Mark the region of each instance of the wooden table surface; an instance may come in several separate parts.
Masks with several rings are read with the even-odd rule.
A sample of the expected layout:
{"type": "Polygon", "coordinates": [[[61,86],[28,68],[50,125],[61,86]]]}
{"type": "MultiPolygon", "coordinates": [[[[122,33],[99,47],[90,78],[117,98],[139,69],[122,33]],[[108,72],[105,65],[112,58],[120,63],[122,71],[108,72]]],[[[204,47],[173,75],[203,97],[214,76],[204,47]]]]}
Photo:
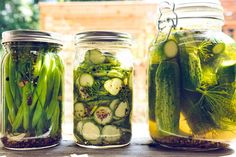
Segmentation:
{"type": "Polygon", "coordinates": [[[133,127],[133,137],[131,141],[130,145],[122,148],[106,149],[91,149],[78,147],[71,139],[72,137],[72,133],[63,133],[69,136],[64,136],[62,141],[60,145],[52,148],[42,150],[24,151],[11,151],[4,148],[0,146],[0,157],[236,157],[236,154],[234,150],[236,150],[236,143],[231,149],[206,152],[192,152],[172,150],[165,148],[159,146],[153,143],[149,136],[147,126],[142,126],[144,125],[138,126],[137,125],[133,127]]]}
{"type": "Polygon", "coordinates": [[[134,141],[129,145],[123,148],[107,149],[91,149],[83,148],[79,147],[72,141],[63,140],[59,146],[52,148],[42,150],[26,151],[13,151],[7,150],[3,148],[0,149],[0,157],[42,157],[40,156],[47,157],[220,157],[224,156],[235,157],[236,155],[233,149],[213,151],[207,152],[193,152],[179,151],[171,150],[152,144],[152,142],[148,143],[142,143],[134,141]]]}

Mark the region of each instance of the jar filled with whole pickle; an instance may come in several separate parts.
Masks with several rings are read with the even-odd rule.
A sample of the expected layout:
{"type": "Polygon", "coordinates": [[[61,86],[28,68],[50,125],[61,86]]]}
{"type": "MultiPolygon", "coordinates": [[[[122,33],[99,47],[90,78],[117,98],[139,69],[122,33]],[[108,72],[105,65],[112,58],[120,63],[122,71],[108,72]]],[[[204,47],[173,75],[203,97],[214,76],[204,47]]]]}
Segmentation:
{"type": "Polygon", "coordinates": [[[131,122],[132,100],[132,78],[133,70],[131,48],[131,36],[125,33],[102,31],[91,31],[89,32],[84,32],[76,34],[76,43],[77,51],[74,64],[74,135],[79,146],[93,148],[105,148],[120,147],[129,144],[131,137],[131,122]]]}
{"type": "Polygon", "coordinates": [[[51,33],[29,30],[15,30],[3,32],[2,36],[3,38],[2,43],[6,52],[3,58],[2,65],[2,90],[3,114],[2,118],[3,126],[3,136],[1,140],[6,149],[21,150],[42,149],[58,145],[61,139],[62,104],[63,92],[63,82],[64,66],[58,54],[62,48],[62,43],[57,38],[57,36],[51,33]]]}
{"type": "Polygon", "coordinates": [[[222,32],[221,32],[224,21],[223,14],[223,9],[219,1],[212,1],[202,0],[198,1],[188,0],[186,1],[176,0],[174,4],[167,1],[160,4],[158,24],[158,34],[154,42],[150,45],[149,54],[148,83],[149,115],[149,128],[152,139],[163,146],[178,149],[201,151],[226,148],[236,139],[236,99],[235,95],[236,44],[234,40],[222,32]]]}

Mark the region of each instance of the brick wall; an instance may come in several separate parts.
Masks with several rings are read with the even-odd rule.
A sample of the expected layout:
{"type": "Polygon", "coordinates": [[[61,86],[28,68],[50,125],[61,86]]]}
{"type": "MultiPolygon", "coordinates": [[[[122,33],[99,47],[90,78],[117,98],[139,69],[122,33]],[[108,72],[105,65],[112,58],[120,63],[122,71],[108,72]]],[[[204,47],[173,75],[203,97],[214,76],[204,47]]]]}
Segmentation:
{"type": "Polygon", "coordinates": [[[221,0],[222,5],[224,9],[225,23],[223,30],[226,33],[235,39],[236,39],[236,0],[221,0]]]}

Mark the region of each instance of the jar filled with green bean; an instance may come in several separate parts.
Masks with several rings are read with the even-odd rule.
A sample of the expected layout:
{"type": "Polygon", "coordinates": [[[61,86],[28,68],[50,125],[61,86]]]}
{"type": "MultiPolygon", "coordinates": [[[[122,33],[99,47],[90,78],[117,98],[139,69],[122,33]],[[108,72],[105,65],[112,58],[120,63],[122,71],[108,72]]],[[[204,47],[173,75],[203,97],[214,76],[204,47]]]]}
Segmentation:
{"type": "Polygon", "coordinates": [[[2,43],[6,52],[3,58],[2,65],[2,90],[3,114],[2,118],[3,128],[3,136],[1,139],[3,144],[7,149],[20,150],[26,150],[47,148],[59,144],[61,137],[62,103],[63,105],[63,81],[64,67],[62,61],[58,55],[62,48],[62,44],[54,34],[45,32],[25,30],[6,31],[2,35],[3,39],[2,43]]]}

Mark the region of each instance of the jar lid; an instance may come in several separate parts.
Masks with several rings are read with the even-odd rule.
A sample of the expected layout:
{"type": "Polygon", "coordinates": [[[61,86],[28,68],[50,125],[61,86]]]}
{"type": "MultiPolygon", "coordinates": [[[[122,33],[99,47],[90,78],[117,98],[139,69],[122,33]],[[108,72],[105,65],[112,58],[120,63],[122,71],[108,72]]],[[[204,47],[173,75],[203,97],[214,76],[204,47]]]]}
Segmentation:
{"type": "MultiPolygon", "coordinates": [[[[169,2],[169,4],[174,3],[175,5],[175,11],[178,16],[178,19],[189,18],[211,18],[220,20],[224,21],[223,7],[222,6],[220,0],[179,0],[164,0],[161,2],[169,2]]],[[[169,12],[170,14],[172,13],[170,12],[169,12]]]]}
{"type": "Polygon", "coordinates": [[[13,30],[9,31],[6,31],[2,33],[2,44],[9,42],[38,42],[51,43],[61,45],[63,45],[61,40],[60,39],[58,34],[46,32],[33,30],[13,30]]]}
{"type": "Polygon", "coordinates": [[[121,32],[105,31],[86,31],[88,32],[83,32],[76,34],[75,39],[75,44],[77,44],[87,42],[122,42],[131,45],[132,43],[132,38],[130,34],[121,32]]]}

